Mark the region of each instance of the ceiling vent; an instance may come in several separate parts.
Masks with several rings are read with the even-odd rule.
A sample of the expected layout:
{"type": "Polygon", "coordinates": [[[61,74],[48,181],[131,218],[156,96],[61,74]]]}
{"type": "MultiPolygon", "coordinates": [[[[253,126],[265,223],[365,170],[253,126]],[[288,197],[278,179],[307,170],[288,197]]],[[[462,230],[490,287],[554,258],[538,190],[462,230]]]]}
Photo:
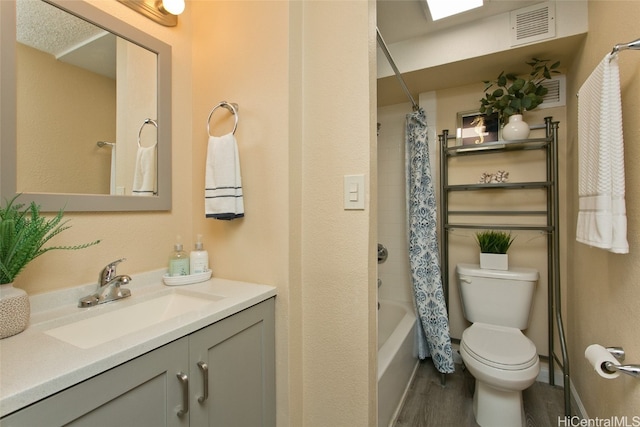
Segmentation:
{"type": "Polygon", "coordinates": [[[511,46],[515,46],[555,37],[555,2],[547,2],[536,5],[516,10],[510,13],[511,36],[511,46]]]}
{"type": "Polygon", "coordinates": [[[564,106],[566,105],[566,80],[564,75],[559,75],[545,81],[541,84],[549,90],[543,101],[537,108],[548,108],[564,106]]]}

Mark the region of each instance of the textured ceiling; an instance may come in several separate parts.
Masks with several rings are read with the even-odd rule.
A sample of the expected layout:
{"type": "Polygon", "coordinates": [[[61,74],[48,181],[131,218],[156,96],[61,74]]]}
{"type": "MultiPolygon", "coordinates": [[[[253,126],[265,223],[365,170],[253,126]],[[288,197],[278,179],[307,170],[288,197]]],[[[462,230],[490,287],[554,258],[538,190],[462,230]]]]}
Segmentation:
{"type": "Polygon", "coordinates": [[[115,37],[106,31],[73,15],[40,0],[18,0],[16,8],[17,41],[41,51],[47,52],[60,60],[115,79],[115,37]]]}
{"type": "Polygon", "coordinates": [[[17,41],[42,51],[48,52],[56,57],[105,33],[102,29],[57,8],[39,0],[17,0],[17,41]]]}

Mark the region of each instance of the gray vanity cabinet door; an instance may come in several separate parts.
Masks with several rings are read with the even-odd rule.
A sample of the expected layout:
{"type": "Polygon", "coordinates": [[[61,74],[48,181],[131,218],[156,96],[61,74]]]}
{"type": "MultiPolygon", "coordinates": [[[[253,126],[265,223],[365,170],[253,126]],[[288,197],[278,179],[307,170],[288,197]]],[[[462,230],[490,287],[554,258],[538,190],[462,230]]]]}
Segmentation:
{"type": "Polygon", "coordinates": [[[132,360],[34,404],[0,421],[1,427],[28,427],[43,426],[50,427],[66,425],[77,427],[98,427],[129,426],[141,427],[188,426],[189,420],[188,413],[181,418],[177,416],[183,402],[183,390],[176,376],[177,372],[185,372],[188,367],[188,338],[183,338],[132,360]]]}
{"type": "Polygon", "coordinates": [[[275,377],[274,298],[263,302],[190,335],[191,405],[190,417],[192,426],[246,427],[275,427],[275,377]],[[208,398],[203,400],[205,382],[203,377],[205,370],[208,380],[208,398]],[[201,366],[198,362],[204,362],[207,366],[206,370],[201,366]]]}

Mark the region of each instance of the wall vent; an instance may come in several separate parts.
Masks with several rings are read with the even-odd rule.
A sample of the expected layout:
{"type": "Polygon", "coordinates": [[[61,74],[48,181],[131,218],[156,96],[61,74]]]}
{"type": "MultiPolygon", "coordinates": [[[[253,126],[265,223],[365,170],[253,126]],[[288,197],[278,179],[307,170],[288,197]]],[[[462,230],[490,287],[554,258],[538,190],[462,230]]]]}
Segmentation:
{"type": "Polygon", "coordinates": [[[510,13],[511,36],[511,46],[515,46],[555,37],[555,3],[551,2],[547,2],[536,5],[516,10],[510,13]]]}
{"type": "Polygon", "coordinates": [[[566,106],[566,79],[564,75],[557,75],[543,82],[542,85],[548,89],[547,95],[545,95],[544,100],[537,108],[549,108],[562,106],[566,106]]]}

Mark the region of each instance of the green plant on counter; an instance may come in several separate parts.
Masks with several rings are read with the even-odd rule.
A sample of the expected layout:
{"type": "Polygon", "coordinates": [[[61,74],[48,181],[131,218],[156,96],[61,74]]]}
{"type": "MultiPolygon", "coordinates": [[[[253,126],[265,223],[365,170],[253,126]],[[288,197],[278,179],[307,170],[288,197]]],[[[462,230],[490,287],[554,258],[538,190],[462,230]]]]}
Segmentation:
{"type": "Polygon", "coordinates": [[[512,237],[510,232],[489,230],[476,233],[476,240],[480,248],[481,253],[506,254],[516,237],[512,237]]]}
{"type": "Polygon", "coordinates": [[[63,210],[59,211],[54,217],[48,219],[40,214],[40,207],[33,202],[27,207],[23,204],[15,203],[19,195],[8,201],[5,199],[5,205],[0,207],[0,284],[12,283],[18,275],[26,266],[30,262],[39,256],[51,250],[76,250],[85,248],[99,243],[100,240],[84,244],[72,246],[55,246],[43,247],[49,240],[70,227],[63,219],[63,210]]]}
{"type": "Polygon", "coordinates": [[[549,65],[550,60],[534,58],[526,64],[532,68],[527,78],[521,78],[512,73],[501,72],[495,80],[485,81],[484,96],[480,101],[480,113],[489,115],[497,112],[502,123],[506,122],[509,116],[516,114],[521,114],[525,111],[533,110],[543,102],[544,96],[548,93],[548,89],[541,84],[546,80],[550,79],[552,74],[559,73],[557,69],[560,65],[559,61],[549,65]],[[488,92],[492,87],[496,87],[492,92],[488,92]]]}

